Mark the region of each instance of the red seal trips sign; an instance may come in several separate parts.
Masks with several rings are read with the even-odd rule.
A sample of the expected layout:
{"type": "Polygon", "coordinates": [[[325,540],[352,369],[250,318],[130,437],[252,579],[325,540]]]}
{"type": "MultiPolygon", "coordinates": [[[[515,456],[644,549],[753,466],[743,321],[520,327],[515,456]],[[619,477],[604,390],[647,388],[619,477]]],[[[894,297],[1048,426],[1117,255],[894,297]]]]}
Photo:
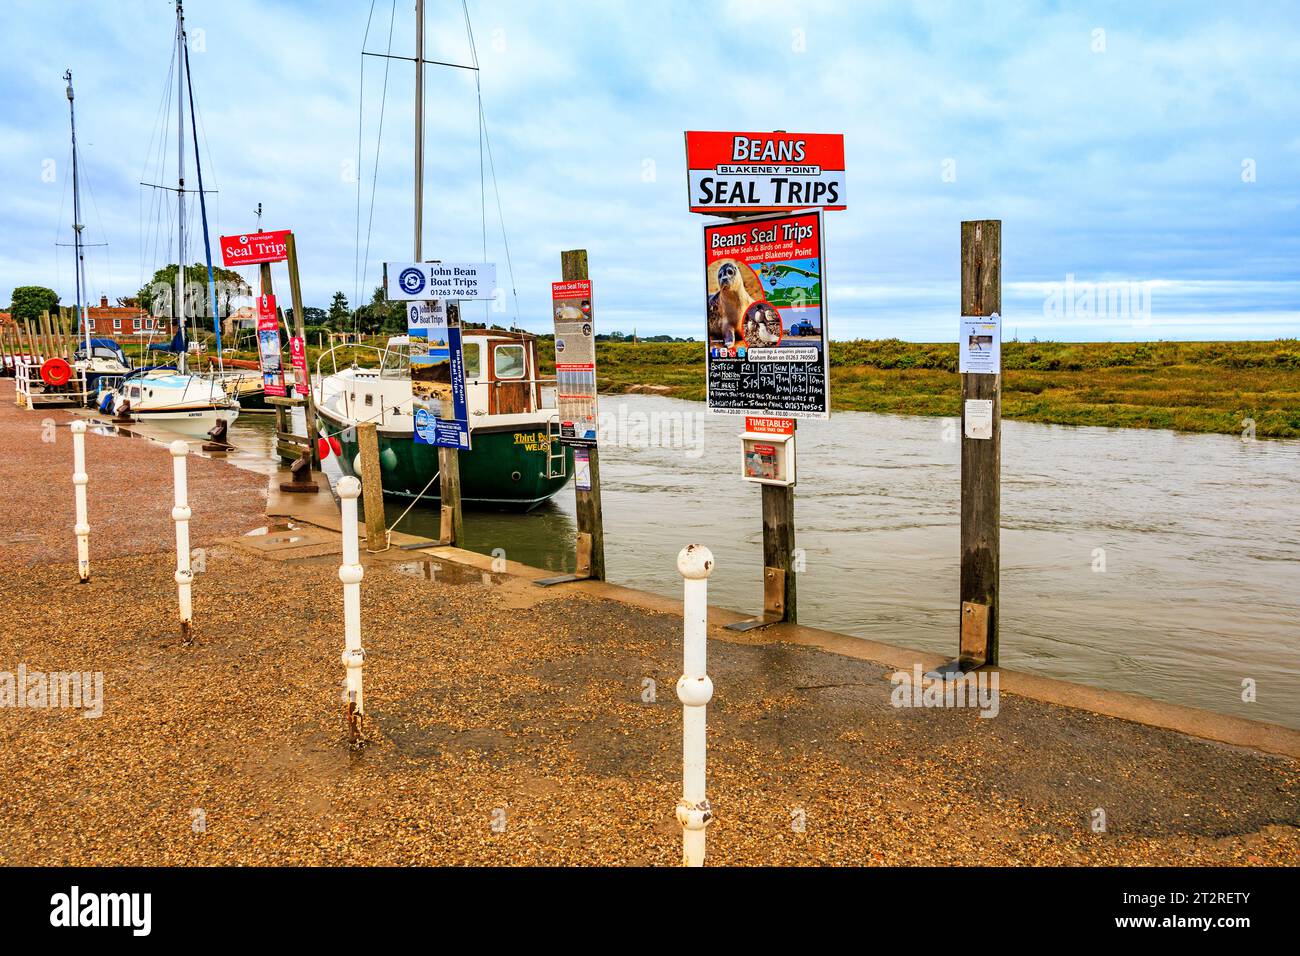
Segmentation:
{"type": "Polygon", "coordinates": [[[291,230],[280,230],[221,237],[220,241],[223,263],[227,267],[282,261],[287,258],[287,243],[291,230]]]}
{"type": "Polygon", "coordinates": [[[845,210],[845,169],[843,134],[814,134],[689,131],[685,133],[690,211],[700,213],[728,214],[742,211],[747,214],[814,208],[845,210]]]}

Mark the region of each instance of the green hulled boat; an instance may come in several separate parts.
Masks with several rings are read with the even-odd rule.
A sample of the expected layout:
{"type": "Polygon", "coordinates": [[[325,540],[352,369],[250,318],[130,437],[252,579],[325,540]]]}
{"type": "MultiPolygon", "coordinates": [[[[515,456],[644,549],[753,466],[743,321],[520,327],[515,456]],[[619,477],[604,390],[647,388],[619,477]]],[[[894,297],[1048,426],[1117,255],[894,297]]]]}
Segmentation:
{"type": "MultiPolygon", "coordinates": [[[[561,491],[572,473],[572,449],[558,443],[558,416],[554,408],[543,407],[543,383],[537,373],[535,338],[528,333],[465,329],[463,340],[464,363],[472,448],[459,454],[463,503],[483,508],[531,510],[561,491]]],[[[439,501],[438,448],[415,441],[407,337],[392,337],[384,350],[376,349],[377,367],[352,366],[323,374],[322,364],[329,361],[334,349],[320,357],[313,386],[321,435],[337,436],[341,446],[340,465],[347,474],[356,474],[357,443],[354,425],[371,420],[377,427],[384,494],[409,499],[415,497],[434,505],[439,501]]],[[[367,349],[350,346],[353,352],[367,349]]]]}

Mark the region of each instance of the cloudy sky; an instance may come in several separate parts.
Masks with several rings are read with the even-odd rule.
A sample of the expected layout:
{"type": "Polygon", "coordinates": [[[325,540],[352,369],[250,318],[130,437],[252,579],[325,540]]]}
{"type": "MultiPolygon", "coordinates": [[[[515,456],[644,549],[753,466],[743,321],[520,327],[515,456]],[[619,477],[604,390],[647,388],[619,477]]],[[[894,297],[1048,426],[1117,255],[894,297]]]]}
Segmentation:
{"type": "MultiPolygon", "coordinates": [[[[844,132],[847,152],[847,211],[827,213],[827,304],[831,336],[949,340],[956,337],[959,221],[993,217],[1004,221],[1004,318],[1007,336],[1092,340],[1296,337],[1300,324],[1300,15],[1291,3],[992,3],[544,2],[469,2],[511,269],[508,265],[491,177],[486,190],[487,256],[512,294],[495,320],[544,331],[561,249],[589,249],[598,321],[607,330],[702,335],[702,217],[687,212],[683,129],[844,132]],[[1088,292],[1127,291],[1130,308],[1087,311],[1088,292]]],[[[267,228],[293,228],[298,235],[307,305],[327,306],[334,290],[368,298],[382,262],[412,255],[413,65],[366,56],[361,51],[414,54],[413,0],[188,0],[191,59],[213,236],[252,229],[261,202],[267,228]],[[375,150],[382,102],[383,125],[376,177],[375,150]]],[[[74,70],[88,242],[91,295],[127,296],[174,254],[172,212],[143,181],[175,183],[175,116],[164,131],[174,20],[172,0],[5,0],[0,15],[7,55],[0,59],[0,172],[7,186],[0,227],[0,302],[14,285],[46,284],[72,299],[71,205],[65,68],[74,70]]],[[[475,73],[429,69],[425,257],[467,261],[483,258],[484,238],[475,73]]],[[[427,57],[459,63],[473,61],[460,3],[427,0],[427,57]]]]}

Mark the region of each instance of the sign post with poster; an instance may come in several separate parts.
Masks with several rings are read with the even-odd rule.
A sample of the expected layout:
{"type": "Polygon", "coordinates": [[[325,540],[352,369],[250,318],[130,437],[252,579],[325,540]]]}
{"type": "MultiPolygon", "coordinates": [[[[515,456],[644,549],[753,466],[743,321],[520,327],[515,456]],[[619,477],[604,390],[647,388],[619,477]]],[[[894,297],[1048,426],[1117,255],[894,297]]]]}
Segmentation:
{"type": "Polygon", "coordinates": [[[259,357],[265,395],[283,397],[286,393],[279,328],[279,322],[274,295],[264,294],[257,298],[257,330],[259,357]]]}
{"type": "Polygon", "coordinates": [[[780,622],[797,623],[795,572],[802,569],[794,554],[795,420],[830,417],[828,336],[822,211],[845,209],[845,155],[843,134],[825,134],[687,131],[688,205],[692,212],[715,215],[732,221],[704,225],[707,407],[710,413],[746,415],[746,429],[741,435],[742,478],[762,485],[764,610],[761,616],[728,626],[740,631],[780,622]]]}
{"type": "Polygon", "coordinates": [[[965,673],[984,666],[996,666],[999,661],[1000,601],[1001,341],[1001,220],[962,221],[960,233],[960,287],[959,366],[962,394],[960,533],[960,621],[957,656],[935,672],[944,676],[965,673]]]}
{"type": "Polygon", "coordinates": [[[829,362],[821,211],[816,210],[746,219],[704,226],[706,281],[706,391],[708,411],[717,414],[744,414],[753,422],[788,421],[788,433],[762,434],[748,427],[741,437],[744,478],[762,484],[764,543],[764,609],[761,616],[728,626],[743,631],[779,622],[797,622],[794,549],[795,419],[829,417],[829,362]]]}
{"type": "Polygon", "coordinates": [[[459,305],[435,299],[428,301],[411,301],[407,303],[407,319],[414,433],[416,443],[469,451],[470,443],[459,312],[459,305]]]}
{"type": "Polygon", "coordinates": [[[591,284],[589,280],[552,282],[553,309],[555,328],[555,347],[557,403],[560,420],[560,441],[565,444],[591,446],[597,442],[597,407],[594,327],[591,300],[591,284]]]}
{"type": "Polygon", "coordinates": [[[561,251],[561,281],[551,284],[556,334],[557,403],[560,420],[560,435],[547,437],[573,447],[577,533],[575,537],[575,573],[536,579],[533,584],[543,587],[578,581],[605,579],[603,523],[597,426],[594,319],[591,307],[591,285],[586,249],[561,251]]]}

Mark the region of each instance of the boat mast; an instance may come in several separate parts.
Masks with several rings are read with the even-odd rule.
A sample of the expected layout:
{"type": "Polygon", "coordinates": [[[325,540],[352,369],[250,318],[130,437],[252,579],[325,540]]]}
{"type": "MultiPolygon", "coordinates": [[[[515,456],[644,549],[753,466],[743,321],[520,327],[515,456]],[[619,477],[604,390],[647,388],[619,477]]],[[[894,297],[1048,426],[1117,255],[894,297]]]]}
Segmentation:
{"type": "Polygon", "coordinates": [[[184,331],[185,318],[184,309],[185,280],[184,275],[184,232],[185,228],[184,197],[184,64],[183,48],[184,37],[182,0],[177,0],[176,5],[177,22],[176,29],[178,136],[178,206],[177,221],[178,227],[176,304],[177,328],[187,349],[178,356],[178,371],[185,373],[188,344],[184,331]]]}
{"type": "Polygon", "coordinates": [[[209,293],[210,293],[218,367],[219,372],[224,373],[219,308],[211,254],[210,237],[206,212],[206,195],[203,184],[202,166],[197,135],[197,115],[194,105],[192,85],[192,73],[189,69],[188,51],[182,24],[182,51],[186,67],[186,87],[189,99],[192,139],[195,157],[197,187],[209,293]]]}
{"type": "Polygon", "coordinates": [[[75,270],[76,298],[77,310],[85,343],[85,357],[87,362],[91,361],[92,353],[88,317],[88,307],[85,296],[85,276],[84,253],[82,242],[82,233],[84,225],[81,221],[81,214],[79,198],[79,177],[75,125],[74,91],[72,84],[72,74],[70,69],[65,71],[64,78],[67,83],[66,93],[69,103],[71,127],[73,195],[74,199],[74,240],[76,261],[75,270]]]}
{"type": "Polygon", "coordinates": [[[416,0],[416,45],[415,68],[416,88],[415,99],[415,172],[414,233],[414,260],[418,262],[422,261],[422,223],[424,168],[424,7],[423,0],[416,0]]]}

